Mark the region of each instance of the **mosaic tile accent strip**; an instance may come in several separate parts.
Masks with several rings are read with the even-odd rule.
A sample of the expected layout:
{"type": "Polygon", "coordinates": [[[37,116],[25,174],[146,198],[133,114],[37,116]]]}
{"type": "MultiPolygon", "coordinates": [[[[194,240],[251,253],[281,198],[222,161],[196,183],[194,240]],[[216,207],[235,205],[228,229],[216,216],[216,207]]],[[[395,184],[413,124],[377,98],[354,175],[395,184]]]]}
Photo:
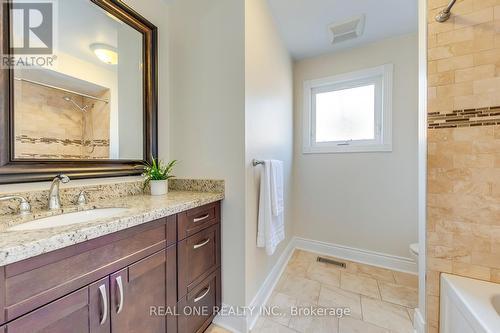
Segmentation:
{"type": "Polygon", "coordinates": [[[109,140],[104,139],[86,140],[84,141],[80,139],[65,139],[45,137],[29,137],[25,135],[17,135],[16,138],[16,142],[24,143],[37,144],[60,144],[66,146],[70,145],[77,146],[86,145],[86,146],[90,145],[99,146],[105,146],[109,147],[109,140]]]}
{"type": "Polygon", "coordinates": [[[432,112],[428,113],[428,129],[443,128],[472,127],[479,126],[500,125],[500,106],[486,108],[458,110],[448,113],[443,114],[439,112],[432,112]]]}

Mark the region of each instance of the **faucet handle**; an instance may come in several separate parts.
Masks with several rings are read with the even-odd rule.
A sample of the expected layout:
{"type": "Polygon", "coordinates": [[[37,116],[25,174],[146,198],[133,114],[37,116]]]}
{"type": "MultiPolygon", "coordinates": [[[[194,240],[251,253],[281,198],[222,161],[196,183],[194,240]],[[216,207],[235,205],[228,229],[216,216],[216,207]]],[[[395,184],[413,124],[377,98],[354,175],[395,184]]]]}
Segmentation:
{"type": "Polygon", "coordinates": [[[21,215],[25,215],[30,213],[31,211],[31,206],[27,200],[24,197],[20,196],[3,196],[5,197],[0,197],[0,201],[17,200],[21,201],[20,202],[19,209],[21,215]]]}
{"type": "Polygon", "coordinates": [[[87,204],[87,200],[86,193],[92,191],[97,191],[98,189],[98,187],[88,187],[90,188],[83,189],[80,191],[77,197],[77,204],[80,206],[85,205],[87,204]]]}
{"type": "Polygon", "coordinates": [[[68,183],[70,180],[70,179],[67,175],[63,174],[59,174],[55,176],[55,179],[58,179],[64,184],[68,183]]]}

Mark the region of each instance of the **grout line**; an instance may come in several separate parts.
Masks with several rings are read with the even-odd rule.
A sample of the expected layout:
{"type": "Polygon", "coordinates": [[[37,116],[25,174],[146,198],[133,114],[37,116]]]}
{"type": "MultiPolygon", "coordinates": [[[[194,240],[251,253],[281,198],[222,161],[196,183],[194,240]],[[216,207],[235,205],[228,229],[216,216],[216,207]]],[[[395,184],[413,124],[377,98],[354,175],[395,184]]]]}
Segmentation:
{"type": "Polygon", "coordinates": [[[383,298],[382,300],[382,295],[380,286],[379,282],[381,281],[377,280],[376,281],[377,287],[379,294],[380,299],[382,302],[383,298]]]}

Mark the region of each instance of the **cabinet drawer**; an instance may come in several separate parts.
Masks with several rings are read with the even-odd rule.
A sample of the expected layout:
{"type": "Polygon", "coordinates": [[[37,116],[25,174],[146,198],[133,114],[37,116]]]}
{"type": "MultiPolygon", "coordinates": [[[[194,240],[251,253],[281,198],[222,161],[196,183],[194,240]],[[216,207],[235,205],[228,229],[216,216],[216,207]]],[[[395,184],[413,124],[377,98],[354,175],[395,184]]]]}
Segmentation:
{"type": "Polygon", "coordinates": [[[220,219],[220,206],[219,202],[216,202],[203,206],[178,214],[178,240],[181,240],[194,234],[201,230],[214,224],[219,223],[220,219]]]}
{"type": "Polygon", "coordinates": [[[178,243],[178,295],[180,298],[187,294],[195,286],[208,276],[212,272],[220,266],[220,232],[219,223],[198,233],[178,243]]]}
{"type": "Polygon", "coordinates": [[[203,332],[210,324],[216,313],[216,309],[221,305],[220,276],[220,270],[217,270],[210,275],[204,280],[190,291],[184,298],[179,301],[178,306],[178,311],[180,315],[178,321],[178,333],[198,333],[203,332]]]}
{"type": "Polygon", "coordinates": [[[105,236],[23,261],[9,265],[5,267],[5,279],[3,283],[4,303],[4,311],[0,311],[4,316],[3,321],[9,321],[52,301],[143,258],[165,248],[166,244],[166,219],[162,219],[153,222],[105,236]]]}

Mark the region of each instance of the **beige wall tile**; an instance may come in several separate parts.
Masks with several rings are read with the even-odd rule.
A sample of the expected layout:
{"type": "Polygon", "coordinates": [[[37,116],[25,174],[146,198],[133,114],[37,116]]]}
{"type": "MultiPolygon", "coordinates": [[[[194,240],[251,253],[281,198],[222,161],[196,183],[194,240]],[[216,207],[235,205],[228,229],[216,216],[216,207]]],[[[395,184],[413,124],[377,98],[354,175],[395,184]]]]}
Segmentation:
{"type": "Polygon", "coordinates": [[[493,20],[493,7],[489,7],[470,13],[471,14],[459,15],[454,17],[455,29],[458,29],[483,23],[488,22],[493,20]]]}
{"type": "MultiPolygon", "coordinates": [[[[456,56],[449,58],[437,60],[437,72],[444,72],[452,70],[463,69],[473,67],[476,55],[464,55],[462,56],[456,56]]],[[[488,52],[487,50],[483,52],[488,52]]]]}
{"type": "Polygon", "coordinates": [[[437,41],[437,45],[447,45],[460,42],[469,41],[474,39],[474,27],[465,27],[467,28],[453,30],[444,32],[436,35],[437,41]]]}
{"type": "Polygon", "coordinates": [[[494,64],[488,64],[486,65],[478,66],[470,68],[455,71],[455,82],[473,81],[487,78],[491,78],[495,76],[496,68],[494,64]]]}
{"type": "Polygon", "coordinates": [[[488,267],[474,265],[466,263],[457,262],[453,262],[453,274],[479,279],[486,280],[490,280],[490,273],[491,269],[488,267]]]}

